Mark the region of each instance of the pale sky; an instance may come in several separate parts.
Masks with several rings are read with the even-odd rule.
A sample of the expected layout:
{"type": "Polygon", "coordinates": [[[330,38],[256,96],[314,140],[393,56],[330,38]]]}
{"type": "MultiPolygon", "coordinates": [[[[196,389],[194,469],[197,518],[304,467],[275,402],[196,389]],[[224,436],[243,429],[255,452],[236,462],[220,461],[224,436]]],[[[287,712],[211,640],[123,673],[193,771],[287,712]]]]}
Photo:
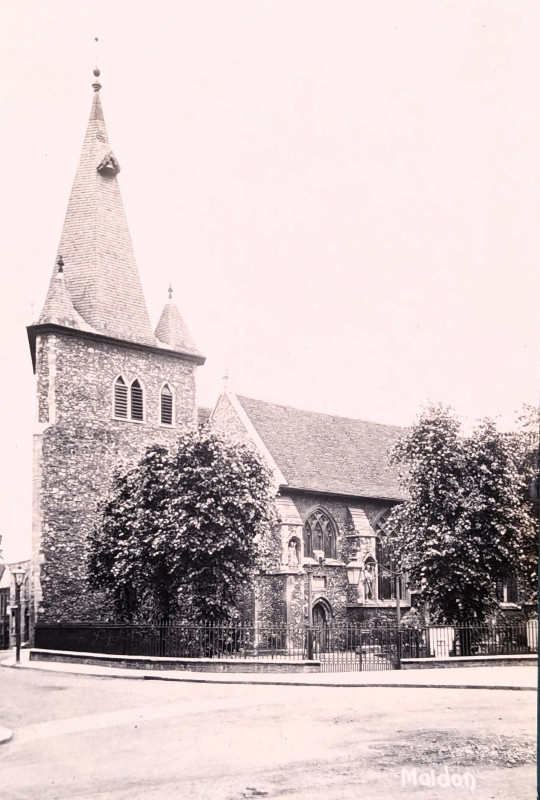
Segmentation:
{"type": "Polygon", "coordinates": [[[208,363],[199,370],[199,404],[213,405],[227,368],[232,389],[251,396],[319,411],[407,425],[429,399],[443,401],[469,420],[488,415],[509,426],[522,401],[538,404],[538,336],[540,180],[540,5],[535,2],[376,0],[286,0],[78,2],[3,0],[0,57],[4,101],[0,123],[3,284],[1,298],[3,385],[0,424],[3,552],[8,560],[29,554],[31,515],[31,446],[34,410],[34,384],[25,327],[36,319],[44,301],[92,99],[92,68],[101,67],[101,97],[111,145],[121,165],[120,186],[151,318],[155,326],[171,281],[175,300],[208,363]]]}

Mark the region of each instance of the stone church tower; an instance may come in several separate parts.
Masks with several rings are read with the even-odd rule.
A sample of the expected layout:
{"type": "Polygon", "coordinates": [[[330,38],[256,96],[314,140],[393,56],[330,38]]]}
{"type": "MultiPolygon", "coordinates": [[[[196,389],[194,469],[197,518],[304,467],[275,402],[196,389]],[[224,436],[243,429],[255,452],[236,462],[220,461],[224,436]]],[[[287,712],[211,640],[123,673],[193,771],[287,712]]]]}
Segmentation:
{"type": "Polygon", "coordinates": [[[99,70],[94,70],[94,94],[88,126],[69,201],[57,257],[44,307],[36,323],[27,328],[37,387],[37,419],[34,438],[32,593],[31,623],[98,619],[104,615],[100,597],[88,590],[86,570],[88,536],[95,522],[97,505],[106,493],[115,470],[137,459],[151,443],[172,444],[181,430],[196,424],[195,369],[204,362],[170,296],[156,329],[152,330],[140,282],[117,179],[121,167],[109,144],[100,98],[99,70]]]}

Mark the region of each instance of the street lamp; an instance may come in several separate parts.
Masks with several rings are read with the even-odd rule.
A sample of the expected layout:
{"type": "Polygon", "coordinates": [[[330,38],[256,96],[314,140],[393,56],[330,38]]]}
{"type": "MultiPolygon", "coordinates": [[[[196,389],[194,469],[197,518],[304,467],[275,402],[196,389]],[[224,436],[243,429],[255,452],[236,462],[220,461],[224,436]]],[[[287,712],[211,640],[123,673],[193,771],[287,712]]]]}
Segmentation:
{"type": "Polygon", "coordinates": [[[358,551],[356,554],[346,566],[347,579],[349,586],[358,586],[362,569],[362,565],[360,561],[360,554],[358,551]]]}
{"type": "Polygon", "coordinates": [[[15,581],[16,593],[16,663],[20,663],[21,637],[21,588],[26,571],[19,567],[12,570],[11,571],[15,581]]]}

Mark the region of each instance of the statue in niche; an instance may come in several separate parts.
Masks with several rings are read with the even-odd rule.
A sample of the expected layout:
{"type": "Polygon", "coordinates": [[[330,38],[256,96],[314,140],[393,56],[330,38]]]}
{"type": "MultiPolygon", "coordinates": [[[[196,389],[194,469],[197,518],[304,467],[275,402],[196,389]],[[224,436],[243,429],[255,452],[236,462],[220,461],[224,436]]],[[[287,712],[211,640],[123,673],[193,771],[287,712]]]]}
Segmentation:
{"type": "Polygon", "coordinates": [[[299,543],[297,539],[293,538],[289,541],[288,548],[288,565],[294,567],[299,566],[299,543]]]}
{"type": "Polygon", "coordinates": [[[375,576],[374,571],[374,566],[373,562],[369,561],[365,564],[364,573],[364,597],[366,601],[372,601],[375,599],[374,588],[374,580],[375,576]]]}

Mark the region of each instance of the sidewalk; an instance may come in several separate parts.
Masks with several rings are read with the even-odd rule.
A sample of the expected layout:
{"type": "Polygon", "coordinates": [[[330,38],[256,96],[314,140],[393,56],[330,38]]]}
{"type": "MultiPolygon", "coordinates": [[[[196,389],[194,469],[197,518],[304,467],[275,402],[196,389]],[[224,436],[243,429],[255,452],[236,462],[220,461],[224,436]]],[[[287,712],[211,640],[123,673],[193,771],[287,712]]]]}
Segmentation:
{"type": "MultiPolygon", "coordinates": [[[[333,673],[289,673],[283,674],[259,673],[211,673],[165,670],[130,669],[90,665],[29,661],[29,650],[22,650],[19,669],[41,670],[98,677],[204,683],[280,685],[334,687],[380,687],[501,689],[537,691],[538,672],[536,666],[494,667],[457,667],[450,669],[442,668],[333,673]]],[[[15,655],[1,661],[3,667],[15,667],[15,655]]]]}

